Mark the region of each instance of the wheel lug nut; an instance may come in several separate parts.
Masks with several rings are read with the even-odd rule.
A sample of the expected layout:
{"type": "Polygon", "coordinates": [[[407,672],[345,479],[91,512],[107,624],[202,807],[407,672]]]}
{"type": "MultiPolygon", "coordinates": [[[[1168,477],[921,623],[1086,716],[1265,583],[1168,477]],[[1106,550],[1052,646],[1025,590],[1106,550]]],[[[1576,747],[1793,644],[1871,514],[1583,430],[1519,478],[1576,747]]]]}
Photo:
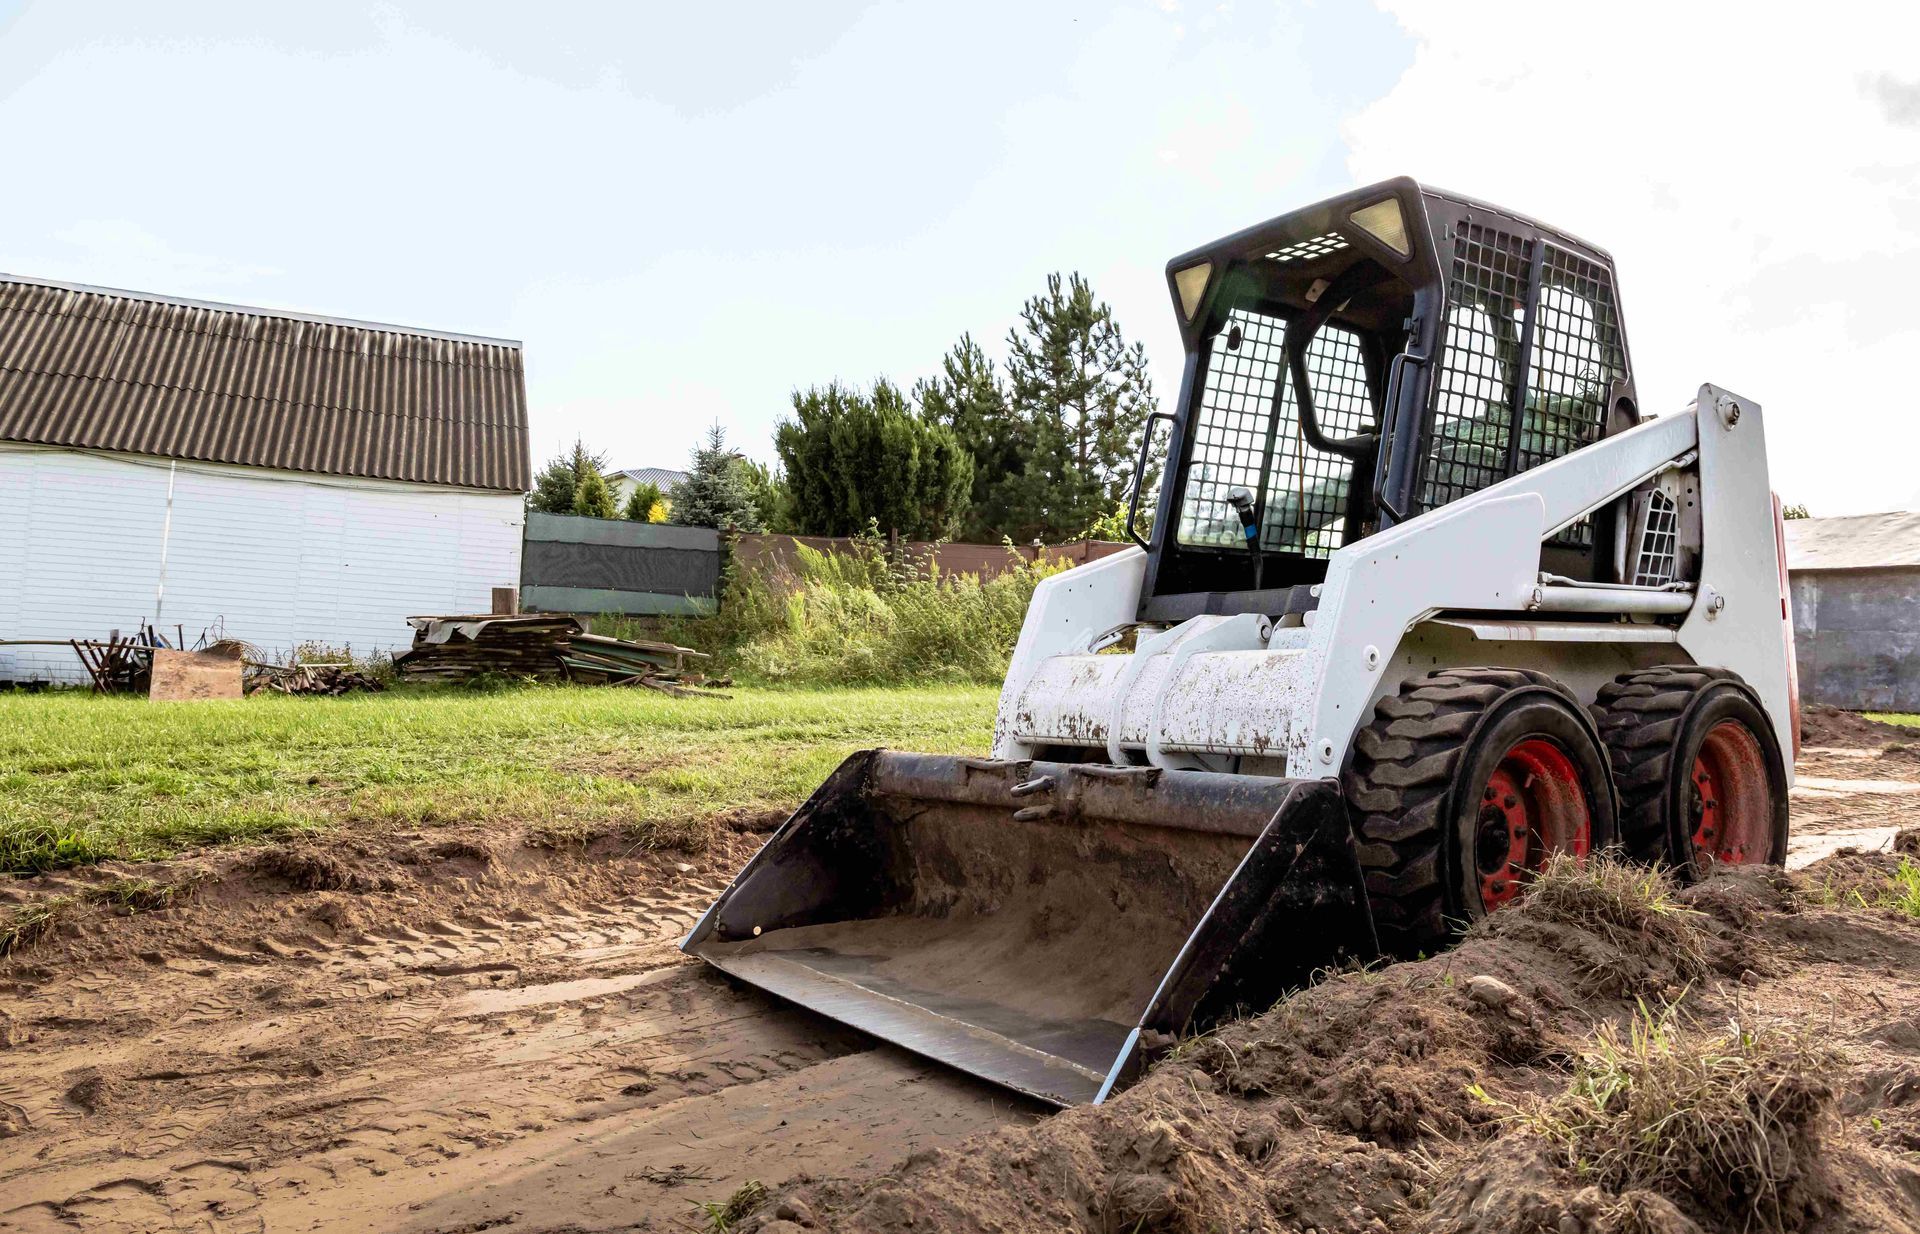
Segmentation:
{"type": "Polygon", "coordinates": [[[1518,804],[1517,798],[1512,795],[1507,795],[1503,801],[1503,805],[1509,809],[1515,808],[1518,804]]]}

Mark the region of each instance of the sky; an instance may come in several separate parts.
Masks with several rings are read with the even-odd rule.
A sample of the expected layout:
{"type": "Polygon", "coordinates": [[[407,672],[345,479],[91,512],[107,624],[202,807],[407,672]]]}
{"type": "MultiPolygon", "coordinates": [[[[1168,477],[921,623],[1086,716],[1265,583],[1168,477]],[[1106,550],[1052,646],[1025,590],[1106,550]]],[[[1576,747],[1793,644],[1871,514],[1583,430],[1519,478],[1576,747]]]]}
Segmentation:
{"type": "Polygon", "coordinates": [[[1920,340],[1920,107],[1920,6],[1830,0],[1817,9],[1681,2],[1560,5],[1489,0],[1132,0],[1104,5],[1027,3],[451,4],[0,3],[0,128],[9,190],[0,194],[0,271],[523,340],[535,457],[582,438],[615,466],[680,466],[711,423],[747,454],[772,462],[771,434],[798,386],[928,376],[963,331],[998,355],[1021,306],[1054,271],[1082,271],[1149,353],[1162,405],[1176,402],[1181,353],[1163,270],[1173,255],[1352,186],[1404,173],[1547,220],[1614,253],[1642,406],[1676,411],[1708,380],[1758,401],[1767,420],[1774,488],[1823,515],[1920,506],[1920,397],[1906,383],[1920,340]]]}

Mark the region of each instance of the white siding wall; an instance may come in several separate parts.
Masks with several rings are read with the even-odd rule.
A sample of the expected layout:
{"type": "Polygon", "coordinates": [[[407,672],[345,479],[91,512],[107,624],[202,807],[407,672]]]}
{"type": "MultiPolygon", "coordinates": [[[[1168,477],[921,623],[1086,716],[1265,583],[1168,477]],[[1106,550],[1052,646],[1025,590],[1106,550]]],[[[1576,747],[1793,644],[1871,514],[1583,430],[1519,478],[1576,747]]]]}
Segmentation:
{"type": "MultiPolygon", "coordinates": [[[[210,626],[279,654],[304,641],[351,645],[357,654],[396,649],[409,643],[408,614],[487,612],[492,586],[518,584],[524,514],[518,496],[417,485],[182,462],[177,469],[163,606],[157,623],[171,639],[174,625],[183,625],[189,645],[210,626]]],[[[116,628],[129,635],[154,614],[169,473],[166,460],[0,445],[0,639],[100,637],[116,628]]],[[[0,646],[0,679],[86,679],[71,649],[0,646]]]]}

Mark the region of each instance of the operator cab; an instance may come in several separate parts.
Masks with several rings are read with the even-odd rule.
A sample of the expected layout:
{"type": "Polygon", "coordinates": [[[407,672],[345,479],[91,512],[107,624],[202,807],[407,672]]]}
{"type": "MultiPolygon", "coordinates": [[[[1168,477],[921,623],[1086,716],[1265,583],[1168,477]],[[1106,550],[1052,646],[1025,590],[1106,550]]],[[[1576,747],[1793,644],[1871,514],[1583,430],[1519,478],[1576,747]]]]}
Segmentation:
{"type": "MultiPolygon", "coordinates": [[[[1187,353],[1181,395],[1168,440],[1168,462],[1154,522],[1140,620],[1161,623],[1207,613],[1261,612],[1277,617],[1307,611],[1333,550],[1598,440],[1638,421],[1638,412],[1610,256],[1599,249],[1527,219],[1402,178],[1377,184],[1278,218],[1175,259],[1166,270],[1187,353]]],[[[1618,581],[1612,506],[1559,530],[1543,547],[1542,570],[1584,581],[1618,581]]]]}

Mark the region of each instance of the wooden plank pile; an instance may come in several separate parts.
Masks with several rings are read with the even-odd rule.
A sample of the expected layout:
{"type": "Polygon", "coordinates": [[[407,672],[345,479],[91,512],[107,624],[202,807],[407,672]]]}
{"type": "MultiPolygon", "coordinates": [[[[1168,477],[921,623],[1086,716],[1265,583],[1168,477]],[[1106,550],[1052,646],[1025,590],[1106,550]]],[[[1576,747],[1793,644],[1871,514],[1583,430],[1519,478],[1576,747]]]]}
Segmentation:
{"type": "Polygon", "coordinates": [[[561,659],[573,636],[585,632],[578,621],[566,615],[516,615],[420,616],[406,618],[414,633],[411,648],[394,656],[394,664],[404,677],[428,680],[461,680],[488,673],[542,680],[560,679],[566,671],[561,659]]]}
{"type": "Polygon", "coordinates": [[[707,654],[668,643],[617,639],[584,633],[573,636],[563,660],[569,680],[592,684],[639,685],[678,695],[696,693],[690,687],[707,683],[702,674],[688,669],[688,659],[707,659],[707,654]]]}
{"type": "Polygon", "coordinates": [[[707,658],[704,653],[667,643],[616,639],[587,633],[577,620],[566,615],[531,614],[523,615],[424,616],[407,618],[415,633],[411,648],[394,656],[394,664],[403,677],[425,680],[464,680],[484,673],[536,680],[567,680],[585,684],[636,685],[677,694],[696,693],[691,687],[710,683],[687,662],[707,658]]]}

